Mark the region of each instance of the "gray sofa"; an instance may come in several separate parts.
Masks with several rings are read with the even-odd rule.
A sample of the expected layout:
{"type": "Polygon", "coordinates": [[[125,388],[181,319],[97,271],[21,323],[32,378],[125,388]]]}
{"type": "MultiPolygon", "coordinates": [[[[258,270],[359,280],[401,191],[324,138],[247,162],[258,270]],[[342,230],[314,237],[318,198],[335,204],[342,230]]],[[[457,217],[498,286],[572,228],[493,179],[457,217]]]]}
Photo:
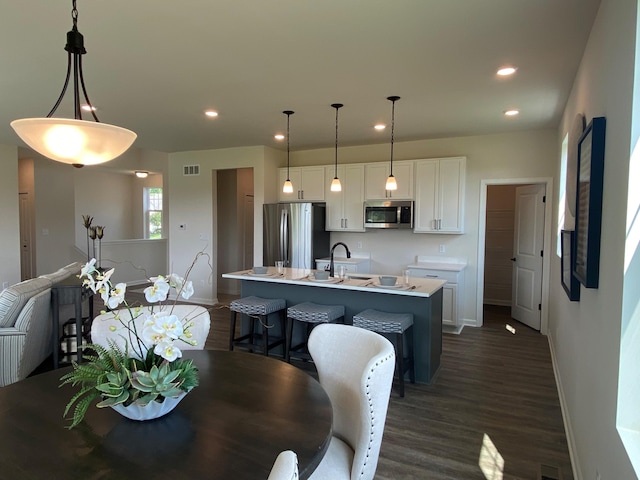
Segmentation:
{"type": "Polygon", "coordinates": [[[53,273],[24,281],[7,288],[0,293],[0,387],[16,382],[25,378],[39,366],[52,352],[51,286],[55,283],[78,273],[82,265],[77,262],[64,267],[53,273]]]}

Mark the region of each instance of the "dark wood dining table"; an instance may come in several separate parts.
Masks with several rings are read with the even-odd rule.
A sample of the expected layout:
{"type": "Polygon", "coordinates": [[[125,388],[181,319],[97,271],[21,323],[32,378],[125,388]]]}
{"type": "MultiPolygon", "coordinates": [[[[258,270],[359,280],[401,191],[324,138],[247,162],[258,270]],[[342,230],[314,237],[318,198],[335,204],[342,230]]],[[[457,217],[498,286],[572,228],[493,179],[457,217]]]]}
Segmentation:
{"type": "Polygon", "coordinates": [[[0,389],[0,478],[49,480],[200,479],[219,480],[266,479],[279,451],[290,449],[297,452],[301,479],[305,479],[312,473],[326,452],[331,437],[332,407],[327,394],[315,379],[303,371],[282,361],[250,353],[206,350],[184,352],[184,357],[193,359],[199,370],[200,385],[187,395],[172,412],[158,419],[140,422],[127,419],[110,408],[90,407],[83,422],[71,431],[67,429],[69,422],[63,418],[63,408],[77,389],[67,385],[59,387],[59,379],[70,367],[44,373],[0,389]]]}

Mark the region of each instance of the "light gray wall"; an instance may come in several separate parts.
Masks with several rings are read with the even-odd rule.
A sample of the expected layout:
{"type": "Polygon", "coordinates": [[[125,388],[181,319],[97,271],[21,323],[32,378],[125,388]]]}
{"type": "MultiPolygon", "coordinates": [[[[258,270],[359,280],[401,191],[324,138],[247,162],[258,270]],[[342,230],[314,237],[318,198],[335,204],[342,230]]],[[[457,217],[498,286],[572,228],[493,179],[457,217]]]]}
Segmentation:
{"type": "MultiPolygon", "coordinates": [[[[621,326],[621,299],[626,231],[627,184],[629,165],[636,20],[636,1],[603,0],[595,22],[558,131],[558,150],[577,113],[584,114],[588,123],[593,117],[606,116],[606,136],[599,289],[581,289],[580,302],[570,302],[560,286],[560,275],[553,275],[551,281],[549,337],[555,358],[558,382],[570,432],[570,446],[576,455],[576,478],[594,479],[598,470],[602,479],[632,479],[636,477],[616,429],[616,407],[621,326]]],[[[552,271],[560,272],[559,258],[553,255],[552,271]]]]}

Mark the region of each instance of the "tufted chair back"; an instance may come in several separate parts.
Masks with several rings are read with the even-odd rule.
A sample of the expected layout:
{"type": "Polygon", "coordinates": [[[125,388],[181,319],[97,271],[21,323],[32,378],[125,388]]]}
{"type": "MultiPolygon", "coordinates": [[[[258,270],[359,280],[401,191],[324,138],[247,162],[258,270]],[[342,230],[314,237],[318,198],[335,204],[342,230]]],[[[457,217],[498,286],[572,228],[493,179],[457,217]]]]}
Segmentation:
{"type": "Polygon", "coordinates": [[[333,406],[333,437],[327,453],[314,473],[312,479],[332,479],[369,480],[374,479],[383,434],[394,371],[395,357],[393,345],[384,337],[374,332],[347,325],[335,324],[321,324],[312,330],[308,343],[309,350],[317,368],[320,382],[330,398],[333,406]]]}
{"type": "Polygon", "coordinates": [[[267,480],[298,480],[298,474],[297,455],[292,450],[287,450],[281,452],[276,459],[269,476],[267,480]]]}

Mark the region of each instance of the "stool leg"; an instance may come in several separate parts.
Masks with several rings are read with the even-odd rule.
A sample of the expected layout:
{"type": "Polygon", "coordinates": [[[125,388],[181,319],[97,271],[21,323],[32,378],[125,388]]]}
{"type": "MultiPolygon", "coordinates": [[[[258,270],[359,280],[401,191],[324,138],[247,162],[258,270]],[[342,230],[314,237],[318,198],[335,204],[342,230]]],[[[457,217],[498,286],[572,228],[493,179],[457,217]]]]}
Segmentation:
{"type": "Polygon", "coordinates": [[[250,324],[249,331],[249,349],[248,351],[252,353],[254,352],[255,342],[255,326],[256,318],[251,315],[248,315],[249,323],[250,324]]]}
{"type": "Polygon", "coordinates": [[[286,337],[285,358],[286,362],[290,364],[290,353],[293,333],[294,321],[295,321],[293,318],[287,317],[287,332],[286,337]]]}
{"type": "Polygon", "coordinates": [[[396,368],[398,372],[399,380],[399,393],[400,397],[404,397],[404,352],[403,343],[404,341],[403,334],[399,333],[400,334],[396,334],[397,367],[396,368]]]}
{"type": "Polygon", "coordinates": [[[263,345],[263,354],[264,356],[268,356],[269,344],[269,335],[268,331],[267,324],[268,315],[261,315],[260,318],[262,331],[263,345]]]}
{"type": "Polygon", "coordinates": [[[410,369],[410,381],[413,385],[415,382],[415,363],[414,354],[413,331],[413,324],[407,331],[407,339],[409,355],[410,369]]]}
{"type": "Polygon", "coordinates": [[[234,346],[235,331],[236,325],[236,313],[235,311],[231,311],[230,331],[229,338],[229,350],[233,352],[234,346]]]}
{"type": "Polygon", "coordinates": [[[287,327],[287,323],[286,310],[282,310],[279,312],[281,329],[282,347],[283,359],[285,358],[286,354],[286,341],[287,337],[286,333],[287,327]]]}

